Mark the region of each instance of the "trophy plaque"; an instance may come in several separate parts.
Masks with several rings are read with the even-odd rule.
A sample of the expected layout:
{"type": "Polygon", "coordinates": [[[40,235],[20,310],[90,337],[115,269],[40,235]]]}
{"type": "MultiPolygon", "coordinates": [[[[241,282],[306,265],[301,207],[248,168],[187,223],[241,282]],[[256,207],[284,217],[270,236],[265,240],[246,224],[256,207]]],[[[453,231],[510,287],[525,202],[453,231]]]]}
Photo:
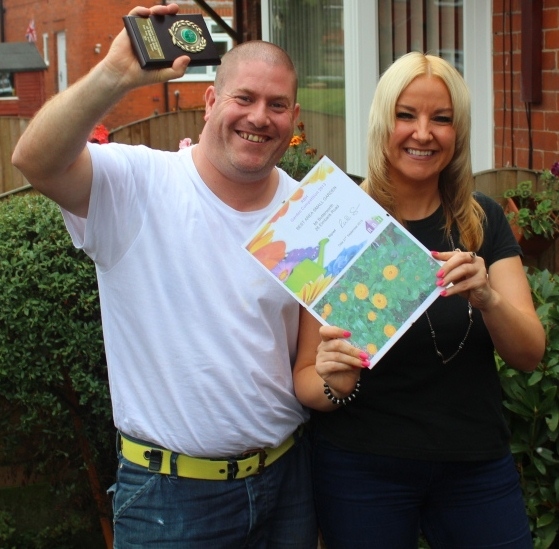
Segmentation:
{"type": "Polygon", "coordinates": [[[123,16],[124,25],[129,35],[132,45],[141,67],[145,69],[159,69],[172,66],[173,61],[184,54],[190,57],[189,66],[219,65],[221,61],[219,54],[205,23],[202,15],[196,14],[190,15],[153,15],[146,18],[137,16],[123,16]]]}

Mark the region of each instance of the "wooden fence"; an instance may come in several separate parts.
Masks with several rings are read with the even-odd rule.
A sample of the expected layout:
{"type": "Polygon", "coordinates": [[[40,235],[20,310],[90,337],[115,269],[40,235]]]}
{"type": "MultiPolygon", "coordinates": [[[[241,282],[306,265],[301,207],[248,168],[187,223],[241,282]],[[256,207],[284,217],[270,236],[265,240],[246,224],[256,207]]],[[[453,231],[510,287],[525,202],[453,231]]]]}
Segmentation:
{"type": "MultiPolygon", "coordinates": [[[[29,123],[29,119],[25,118],[11,117],[0,117],[0,194],[25,186],[27,182],[20,172],[12,166],[11,159],[12,153],[17,142],[20,136],[29,123]]],[[[44,145],[48,147],[48,142],[44,145]]]]}
{"type": "MultiPolygon", "coordinates": [[[[110,137],[111,141],[128,144],[143,144],[155,149],[166,150],[178,150],[180,140],[189,136],[195,143],[204,125],[204,110],[185,110],[151,117],[119,128],[111,132],[110,137]]],[[[11,164],[11,155],[19,138],[29,123],[29,119],[12,117],[0,117],[0,196],[28,185],[27,181],[17,169],[11,164]]],[[[44,147],[49,147],[47,142],[44,147]]]]}
{"type": "MultiPolygon", "coordinates": [[[[204,110],[187,110],[163,114],[144,119],[116,129],[110,133],[110,141],[127,144],[142,144],[155,149],[172,151],[178,149],[180,140],[187,137],[196,143],[204,125],[204,110]]],[[[340,166],[345,166],[345,124],[343,118],[308,111],[300,114],[305,123],[306,131],[312,146],[318,150],[320,155],[325,154],[340,166]]],[[[11,165],[11,157],[13,150],[21,134],[29,123],[29,119],[10,117],[0,117],[0,195],[26,185],[27,182],[20,172],[11,165]]]]}
{"type": "Polygon", "coordinates": [[[178,150],[180,140],[187,137],[191,138],[193,142],[197,142],[204,125],[204,110],[184,110],[155,116],[135,122],[112,131],[109,139],[114,142],[136,145],[142,144],[155,149],[171,151],[178,150]]]}

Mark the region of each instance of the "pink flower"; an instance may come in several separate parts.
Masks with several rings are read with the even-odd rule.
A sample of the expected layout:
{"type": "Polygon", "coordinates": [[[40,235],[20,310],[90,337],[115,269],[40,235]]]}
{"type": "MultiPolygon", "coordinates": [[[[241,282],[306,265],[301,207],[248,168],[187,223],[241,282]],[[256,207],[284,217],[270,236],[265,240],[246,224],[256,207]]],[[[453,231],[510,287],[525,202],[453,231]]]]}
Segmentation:
{"type": "Polygon", "coordinates": [[[184,149],[191,146],[192,144],[192,139],[187,137],[179,141],[179,150],[184,149]]]}

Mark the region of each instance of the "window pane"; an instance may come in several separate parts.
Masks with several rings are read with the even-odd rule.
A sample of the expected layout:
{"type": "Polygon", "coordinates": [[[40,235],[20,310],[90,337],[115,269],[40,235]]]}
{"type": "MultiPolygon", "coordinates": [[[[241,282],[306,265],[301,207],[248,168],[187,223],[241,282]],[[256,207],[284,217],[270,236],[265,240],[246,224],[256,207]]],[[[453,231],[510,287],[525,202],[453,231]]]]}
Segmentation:
{"type": "Polygon", "coordinates": [[[381,0],[379,4],[379,55],[381,73],[394,61],[401,56],[411,51],[420,51],[443,57],[463,73],[463,51],[462,0],[381,0]]]}
{"type": "Polygon", "coordinates": [[[9,72],[0,72],[0,97],[11,97],[15,95],[14,91],[13,82],[13,75],[9,72]]]}
{"type": "Polygon", "coordinates": [[[310,146],[317,149],[319,155],[328,155],[340,168],[345,169],[345,90],[343,24],[343,0],[270,0],[270,23],[271,41],[283,47],[292,57],[298,72],[299,80],[298,100],[301,105],[300,120],[304,123],[306,136],[310,146]]]}

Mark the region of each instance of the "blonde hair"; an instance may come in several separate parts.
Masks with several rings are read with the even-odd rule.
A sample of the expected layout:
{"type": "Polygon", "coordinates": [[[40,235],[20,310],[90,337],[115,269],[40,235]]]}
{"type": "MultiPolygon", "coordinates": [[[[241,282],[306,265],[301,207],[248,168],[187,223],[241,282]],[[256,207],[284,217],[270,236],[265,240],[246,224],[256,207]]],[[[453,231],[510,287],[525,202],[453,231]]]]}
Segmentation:
{"type": "Polygon", "coordinates": [[[448,89],[453,107],[453,127],[456,133],[455,152],[449,164],[444,168],[439,177],[438,187],[445,217],[445,235],[450,236],[451,227],[455,222],[459,232],[461,244],[468,250],[479,250],[483,239],[483,222],[485,215],[481,207],[473,197],[474,183],[471,165],[470,144],[470,134],[471,122],[469,91],[460,73],[446,61],[438,57],[417,52],[411,52],[398,59],[383,74],[378,84],[370,110],[368,132],[368,175],[361,187],[398,220],[404,222],[399,216],[398,207],[395,201],[393,184],[389,179],[386,150],[390,136],[395,126],[397,101],[401,94],[415,78],[422,76],[439,78],[448,89]]]}

